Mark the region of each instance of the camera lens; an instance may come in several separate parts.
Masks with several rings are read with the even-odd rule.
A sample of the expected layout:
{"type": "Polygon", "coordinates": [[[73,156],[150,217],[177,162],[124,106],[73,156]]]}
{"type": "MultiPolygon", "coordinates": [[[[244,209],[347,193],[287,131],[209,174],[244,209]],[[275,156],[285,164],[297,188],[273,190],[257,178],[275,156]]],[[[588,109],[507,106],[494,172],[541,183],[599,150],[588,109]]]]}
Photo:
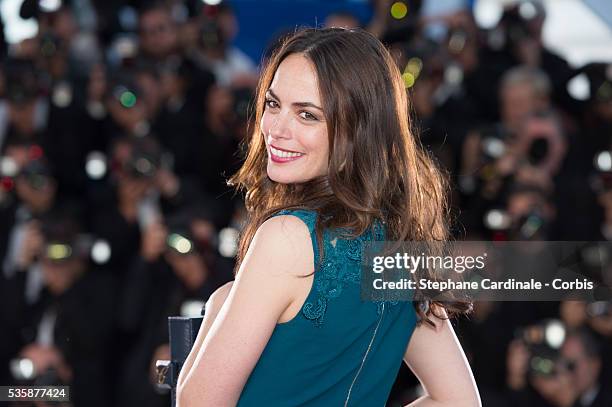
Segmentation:
{"type": "Polygon", "coordinates": [[[538,356],[534,356],[530,362],[530,367],[533,373],[544,376],[551,376],[555,374],[555,361],[549,358],[538,356]]]}
{"type": "Polygon", "coordinates": [[[538,165],[542,163],[548,154],[549,148],[548,142],[546,138],[541,137],[537,137],[532,143],[529,149],[528,154],[528,158],[529,162],[533,165],[538,165]]]}

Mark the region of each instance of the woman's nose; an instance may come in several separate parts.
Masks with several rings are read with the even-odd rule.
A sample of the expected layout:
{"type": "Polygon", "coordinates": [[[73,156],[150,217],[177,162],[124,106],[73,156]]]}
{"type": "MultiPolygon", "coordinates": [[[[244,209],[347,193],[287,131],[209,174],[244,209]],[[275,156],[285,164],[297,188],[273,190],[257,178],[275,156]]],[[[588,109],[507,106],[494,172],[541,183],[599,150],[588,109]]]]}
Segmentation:
{"type": "Polygon", "coordinates": [[[287,115],[279,114],[275,116],[275,117],[269,129],[269,136],[274,139],[287,139],[291,138],[291,132],[288,121],[287,115]]]}

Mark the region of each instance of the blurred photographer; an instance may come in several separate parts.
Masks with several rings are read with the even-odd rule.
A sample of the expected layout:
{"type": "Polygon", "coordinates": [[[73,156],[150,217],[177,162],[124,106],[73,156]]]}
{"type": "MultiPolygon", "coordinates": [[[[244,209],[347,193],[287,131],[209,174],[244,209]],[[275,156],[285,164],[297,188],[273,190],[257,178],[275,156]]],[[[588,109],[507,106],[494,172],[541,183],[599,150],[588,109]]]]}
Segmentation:
{"type": "MultiPolygon", "coordinates": [[[[42,237],[38,219],[46,214],[55,203],[57,186],[42,155],[42,149],[37,145],[15,142],[6,146],[5,153],[0,159],[0,268],[0,297],[5,299],[11,290],[8,283],[19,275],[24,278],[29,301],[34,302],[38,298],[42,285],[34,266],[37,254],[42,246],[42,237]],[[7,295],[2,291],[7,289],[7,295]]],[[[0,337],[0,380],[6,384],[8,378],[8,360],[16,350],[18,342],[16,324],[19,316],[12,307],[1,307],[0,322],[7,332],[0,337]]],[[[19,293],[26,296],[25,288],[19,293]]]]}
{"type": "Polygon", "coordinates": [[[140,13],[139,26],[139,57],[150,63],[161,63],[166,62],[169,57],[175,56],[180,52],[179,35],[177,24],[173,18],[170,10],[164,3],[157,1],[143,8],[140,13]]]}
{"type": "MultiPolygon", "coordinates": [[[[612,301],[596,301],[588,303],[583,301],[571,300],[564,300],[560,306],[560,312],[561,318],[569,328],[590,327],[599,337],[603,339],[603,349],[602,356],[604,356],[604,367],[612,366],[612,343],[609,338],[612,338],[612,301]]],[[[609,379],[612,374],[612,369],[603,369],[609,379]]]]}
{"type": "Polygon", "coordinates": [[[203,68],[212,71],[216,79],[216,83],[222,86],[237,87],[255,87],[257,83],[257,67],[245,53],[231,44],[239,29],[237,20],[233,10],[226,0],[217,5],[204,7],[200,16],[200,39],[198,51],[194,58],[203,68]]]}
{"type": "Polygon", "coordinates": [[[518,339],[512,342],[508,350],[508,386],[513,392],[509,393],[514,401],[526,406],[585,407],[601,407],[610,405],[612,398],[609,386],[605,386],[601,379],[602,360],[601,355],[601,345],[588,329],[582,328],[566,332],[560,346],[549,342],[555,337],[549,332],[538,331],[536,326],[527,329],[529,339],[518,339]]]}
{"type": "Polygon", "coordinates": [[[612,135],[612,64],[600,63],[591,63],[580,69],[585,75],[589,85],[589,97],[586,102],[583,116],[584,136],[580,139],[584,147],[584,156],[580,158],[588,165],[595,155],[602,150],[609,150],[612,140],[611,133],[612,135]]]}
{"type": "Polygon", "coordinates": [[[18,140],[40,143],[46,140],[44,135],[48,117],[48,102],[42,95],[38,76],[31,61],[20,59],[9,59],[0,67],[5,85],[4,94],[5,100],[0,102],[0,110],[5,110],[5,120],[0,121],[0,152],[4,151],[4,147],[9,141],[18,140]]]}
{"type": "Polygon", "coordinates": [[[216,248],[216,230],[206,206],[197,209],[183,210],[163,222],[152,224],[144,233],[140,254],[131,264],[124,289],[119,318],[120,324],[132,346],[128,353],[120,383],[121,406],[145,405],[149,406],[166,405],[169,401],[155,393],[153,368],[156,359],[168,359],[168,328],[167,317],[175,315],[196,316],[200,314],[204,302],[217,287],[232,279],[232,262],[220,256],[216,248]]]}
{"type": "Polygon", "coordinates": [[[199,194],[190,180],[177,177],[173,172],[171,158],[161,148],[158,142],[152,137],[137,138],[132,136],[116,139],[113,145],[108,163],[103,163],[109,170],[107,177],[108,182],[92,182],[89,199],[94,205],[95,216],[93,223],[97,234],[110,242],[113,255],[112,260],[115,270],[125,270],[140,245],[141,234],[152,224],[159,222],[163,215],[171,213],[179,209],[199,194]]]}
{"type": "Polygon", "coordinates": [[[550,100],[551,84],[547,75],[542,71],[535,68],[524,66],[520,66],[510,70],[504,75],[499,89],[500,105],[500,114],[501,122],[509,133],[517,133],[522,125],[524,120],[536,112],[550,110],[551,106],[550,100]]]}
{"type": "Polygon", "coordinates": [[[235,173],[241,164],[240,143],[245,136],[248,117],[248,108],[252,102],[253,92],[250,88],[235,89],[214,85],[207,93],[204,108],[204,114],[199,124],[200,128],[192,147],[192,153],[196,155],[193,159],[196,165],[197,180],[205,196],[218,200],[221,205],[219,219],[223,219],[218,226],[227,225],[230,221],[236,200],[241,199],[231,193],[226,181],[228,175],[235,173]]]}
{"type": "Polygon", "coordinates": [[[415,123],[419,130],[420,138],[423,144],[431,150],[445,167],[455,175],[460,161],[459,153],[464,139],[468,131],[476,120],[477,115],[475,107],[470,96],[466,90],[464,79],[464,70],[445,49],[440,49],[435,43],[418,38],[410,42],[408,46],[401,46],[398,56],[399,69],[404,72],[403,76],[406,86],[410,92],[411,100],[416,114],[415,123]]]}
{"type": "Polygon", "coordinates": [[[219,149],[213,138],[208,149],[194,148],[203,136],[203,124],[201,113],[204,96],[200,94],[197,102],[188,92],[197,80],[196,66],[187,59],[177,57],[169,59],[165,64],[161,65],[159,71],[162,102],[160,112],[153,126],[154,132],[158,137],[161,145],[173,155],[175,163],[175,172],[180,176],[192,176],[198,173],[198,163],[209,162],[208,159],[203,159],[202,154],[211,153],[210,172],[217,169],[213,155],[217,155],[219,149]]]}
{"type": "Polygon", "coordinates": [[[569,96],[567,89],[568,82],[575,74],[575,70],[571,68],[565,60],[544,46],[542,36],[543,27],[546,17],[546,10],[541,0],[527,0],[508,5],[502,15],[497,26],[489,33],[488,44],[491,52],[490,56],[507,69],[513,66],[522,65],[541,70],[547,74],[552,84],[551,95],[556,105],[566,111],[575,112],[576,106],[574,99],[569,96]]]}
{"type": "Polygon", "coordinates": [[[155,122],[156,121],[163,104],[164,98],[163,92],[161,88],[160,73],[157,65],[151,64],[139,64],[134,69],[134,77],[137,88],[141,91],[140,98],[141,96],[145,108],[146,116],[152,127],[155,122]]]}
{"type": "Polygon", "coordinates": [[[20,271],[9,280],[10,294],[8,298],[3,298],[3,306],[10,306],[15,315],[11,325],[17,327],[21,350],[12,356],[11,367],[14,383],[36,385],[71,385],[71,401],[77,406],[106,406],[111,404],[108,379],[109,358],[108,347],[112,332],[113,285],[109,277],[94,270],[89,263],[89,247],[82,237],[80,228],[73,212],[55,212],[40,220],[41,241],[35,256],[35,273],[43,285],[40,295],[34,302],[28,298],[27,273],[20,271]]]}
{"type": "Polygon", "coordinates": [[[100,59],[101,53],[97,39],[92,31],[94,25],[89,21],[85,21],[90,16],[85,16],[89,11],[86,5],[79,8],[80,14],[75,12],[74,2],[61,0],[50,2],[35,0],[24,0],[21,6],[20,13],[21,18],[26,19],[34,18],[38,24],[38,31],[36,37],[25,41],[36,43],[40,51],[30,55],[31,59],[44,58],[53,55],[61,56],[62,60],[56,60],[56,62],[66,66],[62,68],[72,77],[77,80],[85,78],[92,65],[100,59]],[[54,42],[47,42],[50,38],[54,42]]]}
{"type": "MultiPolygon", "coordinates": [[[[468,195],[469,209],[465,217],[476,226],[484,215],[485,219],[489,210],[509,205],[509,196],[515,184],[527,186],[534,191],[541,191],[549,207],[556,208],[556,190],[555,180],[564,160],[567,148],[567,143],[555,115],[548,113],[536,113],[524,119],[516,134],[500,134],[501,130],[483,133],[483,138],[479,147],[480,151],[477,161],[482,163],[476,172],[476,177],[460,178],[463,183],[463,192],[474,191],[472,196],[468,195]]],[[[556,228],[551,228],[555,210],[542,209],[539,216],[546,220],[550,232],[556,233],[556,228]]],[[[497,229],[485,224],[489,230],[497,229]]]]}
{"type": "Polygon", "coordinates": [[[612,128],[612,69],[610,64],[598,63],[591,63],[582,68],[589,85],[589,98],[586,102],[582,118],[583,122],[582,130],[573,153],[572,160],[575,164],[575,172],[579,172],[582,176],[582,186],[584,190],[580,192],[584,205],[588,205],[583,213],[589,213],[590,217],[592,239],[601,239],[610,240],[612,236],[612,168],[608,163],[608,158],[611,158],[612,144],[611,132],[612,128]]]}
{"type": "Polygon", "coordinates": [[[136,136],[146,136],[150,131],[152,118],[144,97],[142,88],[137,83],[136,77],[132,71],[125,70],[114,73],[105,94],[105,109],[109,112],[108,121],[107,134],[114,136],[117,134],[124,134],[136,136]]]}
{"type": "MultiPolygon", "coordinates": [[[[189,86],[182,92],[185,92],[189,103],[199,106],[204,102],[204,96],[209,86],[215,82],[215,77],[207,65],[201,63],[199,54],[200,32],[203,16],[198,15],[198,11],[204,7],[197,2],[187,2],[187,4],[158,1],[148,3],[144,2],[140,12],[137,55],[128,55],[123,62],[124,67],[131,66],[146,66],[163,71],[180,61],[185,63],[186,70],[181,72],[189,75],[189,86]],[[133,62],[129,58],[134,58],[133,62]]],[[[166,90],[164,83],[158,82],[157,86],[163,94],[166,90]]],[[[146,84],[141,84],[142,88],[148,93],[146,84]]]]}
{"type": "MultiPolygon", "coordinates": [[[[238,146],[246,134],[247,109],[252,97],[252,93],[250,89],[235,90],[225,87],[215,85],[211,87],[207,95],[204,119],[204,137],[215,140],[221,153],[217,153],[217,158],[209,157],[216,160],[216,180],[204,180],[204,184],[209,188],[213,187],[213,181],[219,189],[219,175],[224,169],[228,175],[231,170],[235,169],[232,165],[236,166],[236,158],[234,154],[238,151],[238,146]]],[[[203,148],[208,143],[215,144],[211,141],[202,140],[203,148]]],[[[206,170],[201,169],[201,176],[207,177],[206,170]]]]}
{"type": "Polygon", "coordinates": [[[56,196],[57,184],[48,162],[43,154],[43,150],[37,144],[23,143],[13,143],[7,146],[5,154],[1,159],[3,165],[0,169],[0,176],[3,182],[0,188],[0,256],[2,260],[3,274],[10,277],[19,269],[27,269],[32,263],[40,239],[35,226],[36,220],[45,215],[56,203],[56,196]]]}
{"type": "MultiPolygon", "coordinates": [[[[497,178],[507,176],[515,171],[518,161],[525,158],[525,149],[532,145],[528,142],[537,138],[553,141],[551,152],[559,153],[562,148],[562,138],[548,130],[545,134],[535,133],[535,129],[527,127],[526,121],[535,116],[542,116],[539,112],[544,112],[550,110],[550,82],[543,72],[526,67],[518,67],[509,71],[504,75],[499,92],[501,119],[500,123],[471,131],[467,136],[462,147],[461,172],[459,179],[459,184],[461,191],[464,195],[469,196],[477,192],[478,184],[481,180],[486,183],[486,178],[497,178]]],[[[550,167],[560,159],[555,155],[546,158],[551,160],[550,167]]],[[[559,125],[555,123],[554,133],[560,133],[559,125]]]]}
{"type": "Polygon", "coordinates": [[[133,135],[146,135],[150,131],[149,108],[136,74],[135,69],[121,69],[114,71],[109,69],[107,65],[100,63],[93,66],[88,75],[87,82],[85,100],[81,107],[83,119],[76,124],[80,127],[79,138],[73,140],[73,143],[83,143],[82,139],[86,139],[84,152],[97,151],[107,151],[111,148],[112,140],[122,134],[133,135]],[[87,135],[81,134],[85,128],[87,135]]]}

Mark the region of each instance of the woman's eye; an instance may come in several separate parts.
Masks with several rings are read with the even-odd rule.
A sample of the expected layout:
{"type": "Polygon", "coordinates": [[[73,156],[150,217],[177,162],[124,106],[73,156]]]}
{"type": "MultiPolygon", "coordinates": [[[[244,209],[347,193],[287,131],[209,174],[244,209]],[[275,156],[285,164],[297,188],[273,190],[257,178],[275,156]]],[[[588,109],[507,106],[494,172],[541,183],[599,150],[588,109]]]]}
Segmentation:
{"type": "Polygon", "coordinates": [[[265,105],[268,107],[273,108],[277,108],[278,106],[277,102],[271,99],[266,99],[265,101],[265,105]]]}
{"type": "Polygon", "coordinates": [[[305,111],[301,111],[303,112],[300,112],[300,117],[301,117],[306,120],[318,120],[316,116],[315,116],[309,112],[305,111]]]}

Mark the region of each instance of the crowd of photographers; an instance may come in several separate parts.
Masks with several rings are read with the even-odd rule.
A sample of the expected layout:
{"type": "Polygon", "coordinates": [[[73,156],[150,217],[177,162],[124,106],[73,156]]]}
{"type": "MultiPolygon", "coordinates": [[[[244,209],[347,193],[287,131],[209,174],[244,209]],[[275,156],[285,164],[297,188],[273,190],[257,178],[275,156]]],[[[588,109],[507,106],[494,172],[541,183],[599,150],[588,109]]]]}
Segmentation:
{"type": "MultiPolygon", "coordinates": [[[[431,13],[433,1],[421,3],[421,16],[411,19],[394,20],[382,7],[374,27],[386,27],[380,34],[395,55],[412,98],[416,127],[423,143],[449,172],[453,187],[452,204],[456,218],[455,238],[482,241],[605,241],[611,238],[609,226],[612,117],[612,65],[598,62],[575,68],[543,45],[542,34],[546,11],[540,2],[523,1],[508,5],[496,26],[486,30],[478,28],[469,9],[458,7],[443,15],[431,13]],[[572,83],[577,77],[585,80],[589,91],[581,97],[571,95],[572,83]]],[[[471,317],[458,321],[457,332],[472,366],[485,406],[552,406],[595,407],[612,405],[612,307],[609,301],[586,302],[569,299],[559,302],[513,302],[477,301],[471,317]]],[[[609,261],[601,260],[596,279],[609,287],[612,282],[609,261]]],[[[577,261],[577,267],[586,267],[585,256],[577,261]]],[[[396,389],[409,387],[399,380],[396,389]]]]}
{"type": "MultiPolygon", "coordinates": [[[[243,214],[241,203],[223,181],[240,166],[239,143],[246,131],[247,111],[257,80],[258,68],[242,51],[231,45],[238,28],[234,10],[226,2],[213,6],[194,0],[111,2],[73,2],[25,0],[20,15],[38,20],[37,36],[0,49],[4,53],[0,73],[0,357],[0,383],[70,384],[74,406],[166,406],[170,398],[155,386],[154,361],[169,358],[167,316],[199,314],[204,300],[218,287],[232,278],[233,256],[243,214]]],[[[478,29],[470,10],[459,8],[435,14],[427,1],[408,1],[407,15],[387,0],[372,1],[374,16],[367,23],[344,11],[328,16],[325,26],[366,27],[390,47],[411,97],[415,132],[451,176],[456,239],[476,240],[612,240],[612,67],[599,62],[575,68],[541,44],[545,11],[538,2],[523,2],[506,8],[496,28],[478,29]],[[568,83],[579,75],[587,76],[589,96],[579,101],[568,92],[568,83]]],[[[477,302],[471,317],[457,321],[457,331],[471,362],[485,405],[601,407],[612,405],[612,304],[569,300],[561,302],[477,302]],[[561,332],[563,341],[551,340],[550,332],[561,332]]],[[[416,381],[403,366],[388,405],[402,405],[416,398],[416,381]]]]}
{"type": "Polygon", "coordinates": [[[88,13],[68,4],[24,1],[21,14],[38,19],[38,36],[15,45],[3,59],[0,84],[0,228],[1,300],[0,383],[71,384],[71,399],[76,406],[145,405],[169,405],[168,396],[159,396],[153,384],[154,360],[169,359],[167,317],[171,315],[199,315],[205,299],[218,287],[231,279],[240,207],[224,183],[224,175],[233,172],[240,163],[235,151],[244,131],[247,105],[257,78],[256,66],[243,53],[229,45],[236,28],[235,15],[227,5],[207,8],[200,2],[149,3],[128,7],[104,3],[94,10],[99,29],[89,30],[83,20],[88,13]]]}

